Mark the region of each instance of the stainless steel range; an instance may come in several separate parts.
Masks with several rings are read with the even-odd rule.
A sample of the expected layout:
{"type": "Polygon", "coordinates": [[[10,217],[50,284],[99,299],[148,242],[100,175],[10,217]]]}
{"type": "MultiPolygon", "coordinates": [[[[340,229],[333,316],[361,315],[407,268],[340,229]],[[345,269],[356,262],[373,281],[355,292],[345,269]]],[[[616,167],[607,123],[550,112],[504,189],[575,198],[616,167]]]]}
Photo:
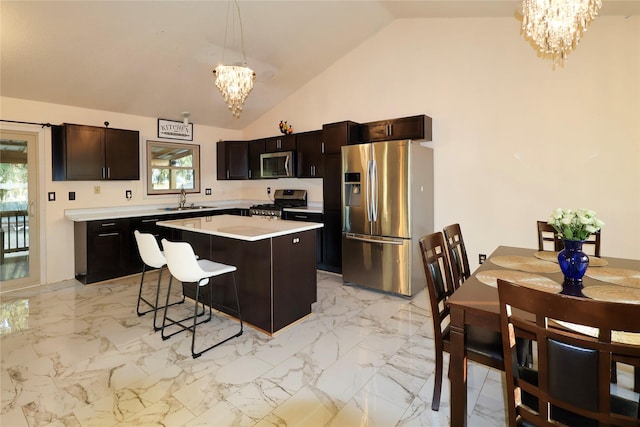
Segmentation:
{"type": "Polygon", "coordinates": [[[298,190],[286,189],[284,190],[275,190],[273,203],[254,205],[250,207],[250,215],[255,216],[266,217],[276,219],[280,219],[282,215],[282,209],[286,208],[307,207],[307,190],[298,190]]]}

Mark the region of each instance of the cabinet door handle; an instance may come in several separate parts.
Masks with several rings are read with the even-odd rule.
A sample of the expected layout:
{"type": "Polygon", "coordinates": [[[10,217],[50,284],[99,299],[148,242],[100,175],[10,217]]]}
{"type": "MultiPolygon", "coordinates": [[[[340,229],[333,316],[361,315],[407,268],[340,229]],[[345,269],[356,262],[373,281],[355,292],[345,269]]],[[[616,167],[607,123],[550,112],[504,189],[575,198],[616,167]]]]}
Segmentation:
{"type": "Polygon", "coordinates": [[[160,220],[157,218],[153,219],[143,219],[141,222],[145,223],[156,222],[160,220]]]}
{"type": "Polygon", "coordinates": [[[226,172],[226,179],[229,179],[230,177],[230,172],[228,169],[226,172]]]}
{"type": "Polygon", "coordinates": [[[111,233],[104,233],[98,234],[98,237],[106,237],[113,236],[117,236],[121,233],[115,232],[111,233]]]}
{"type": "Polygon", "coordinates": [[[113,222],[109,222],[111,223],[102,223],[101,226],[104,227],[114,226],[117,224],[113,222]]]}
{"type": "Polygon", "coordinates": [[[249,170],[249,171],[248,175],[251,180],[252,177],[252,170],[249,170]]]}
{"type": "Polygon", "coordinates": [[[107,178],[110,178],[110,168],[108,167],[106,168],[107,174],[107,178]]]}
{"type": "Polygon", "coordinates": [[[325,152],[325,146],[324,142],[321,142],[321,153],[324,154],[325,152]]]}
{"type": "Polygon", "coordinates": [[[307,220],[308,218],[308,216],[302,215],[294,215],[294,218],[299,219],[303,219],[307,220]]]}

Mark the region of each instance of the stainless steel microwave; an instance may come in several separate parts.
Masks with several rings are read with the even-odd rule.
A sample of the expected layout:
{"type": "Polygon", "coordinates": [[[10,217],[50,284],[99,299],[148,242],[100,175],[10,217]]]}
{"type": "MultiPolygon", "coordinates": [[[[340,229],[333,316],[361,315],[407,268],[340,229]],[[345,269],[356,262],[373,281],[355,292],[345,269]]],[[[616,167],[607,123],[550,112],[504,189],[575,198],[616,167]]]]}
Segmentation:
{"type": "Polygon", "coordinates": [[[295,158],[295,152],[291,151],[286,151],[282,152],[278,152],[264,153],[260,155],[261,178],[270,178],[293,177],[295,176],[294,162],[295,158]]]}

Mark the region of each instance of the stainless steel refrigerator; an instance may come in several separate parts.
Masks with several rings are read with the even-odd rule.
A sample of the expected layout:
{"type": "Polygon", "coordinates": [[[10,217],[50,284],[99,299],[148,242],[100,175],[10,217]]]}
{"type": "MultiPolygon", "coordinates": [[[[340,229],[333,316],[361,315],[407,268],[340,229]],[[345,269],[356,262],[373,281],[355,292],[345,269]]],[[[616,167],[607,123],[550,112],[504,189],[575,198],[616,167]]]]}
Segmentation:
{"type": "Polygon", "coordinates": [[[401,140],[342,146],[342,194],[343,216],[342,251],[342,273],[344,282],[411,297],[426,285],[418,243],[420,237],[433,232],[433,150],[411,140],[401,140]]]}

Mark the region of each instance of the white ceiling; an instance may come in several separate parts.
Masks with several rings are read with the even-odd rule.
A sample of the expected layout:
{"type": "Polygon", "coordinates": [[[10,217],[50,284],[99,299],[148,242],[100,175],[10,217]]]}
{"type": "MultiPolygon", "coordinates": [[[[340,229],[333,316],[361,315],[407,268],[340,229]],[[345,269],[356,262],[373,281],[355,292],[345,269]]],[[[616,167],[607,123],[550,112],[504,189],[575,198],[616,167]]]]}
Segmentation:
{"type": "MultiPolygon", "coordinates": [[[[372,35],[396,19],[425,17],[520,17],[521,1],[504,0],[346,1],[240,1],[247,63],[257,74],[255,86],[239,119],[232,118],[214,84],[212,69],[220,63],[224,51],[226,63],[242,61],[238,42],[228,41],[223,49],[228,1],[2,1],[0,5],[0,95],[10,97],[159,118],[180,120],[184,111],[190,112],[190,120],[195,123],[232,129],[242,129],[372,35]]],[[[640,0],[604,0],[601,15],[640,15],[640,0]]]]}

